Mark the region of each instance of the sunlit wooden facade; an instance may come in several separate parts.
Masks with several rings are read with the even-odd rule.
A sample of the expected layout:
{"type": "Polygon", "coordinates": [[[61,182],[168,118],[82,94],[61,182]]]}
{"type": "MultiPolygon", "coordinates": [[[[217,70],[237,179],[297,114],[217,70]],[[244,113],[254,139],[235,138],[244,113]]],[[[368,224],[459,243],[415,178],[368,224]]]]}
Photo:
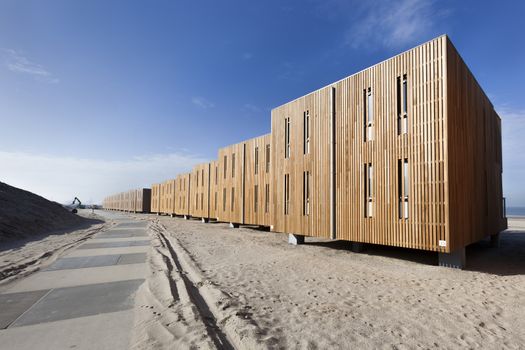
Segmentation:
{"type": "MultiPolygon", "coordinates": [[[[194,167],[192,173],[179,175],[174,183],[174,209],[175,214],[215,219],[227,223],[270,226],[272,231],[292,234],[435,251],[445,254],[454,252],[489,235],[496,235],[507,227],[502,189],[501,120],[487,97],[447,36],[442,36],[273,109],[271,113],[271,133],[219,149],[217,160],[194,167]]],[[[151,210],[158,213],[157,205],[159,185],[152,185],[151,210]]],[[[119,200],[111,196],[104,205],[115,207],[119,200]]]]}

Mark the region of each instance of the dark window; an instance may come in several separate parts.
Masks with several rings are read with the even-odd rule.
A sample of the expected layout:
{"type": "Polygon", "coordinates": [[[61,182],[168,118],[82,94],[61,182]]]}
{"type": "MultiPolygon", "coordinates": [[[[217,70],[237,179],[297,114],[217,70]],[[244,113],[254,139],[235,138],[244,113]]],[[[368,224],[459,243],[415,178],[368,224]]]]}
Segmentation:
{"type": "Polygon", "coordinates": [[[266,170],[265,168],[266,173],[269,173],[270,169],[270,146],[268,143],[266,146],[266,170]]]}
{"type": "Polygon", "coordinates": [[[365,217],[372,217],[373,213],[373,167],[371,163],[369,163],[364,165],[364,190],[365,208],[364,213],[365,211],[365,217]]]}
{"type": "Polygon", "coordinates": [[[231,192],[231,211],[235,210],[234,209],[235,199],[235,188],[232,187],[231,192]]]}
{"type": "Polygon", "coordinates": [[[258,174],[259,157],[259,148],[257,147],[255,147],[255,151],[254,158],[255,163],[254,168],[255,174],[258,174]]]}
{"type": "Polygon", "coordinates": [[[269,211],[269,197],[270,195],[269,184],[266,184],[265,187],[265,213],[268,213],[269,211]]]}
{"type": "Polygon", "coordinates": [[[397,107],[398,129],[398,135],[404,134],[408,132],[408,119],[407,108],[408,104],[407,85],[407,76],[406,74],[401,77],[397,77],[397,107]]]}
{"type": "Polygon", "coordinates": [[[372,140],[374,135],[373,124],[374,126],[374,110],[373,99],[372,88],[367,89],[363,90],[363,106],[364,106],[363,110],[364,128],[364,141],[372,140]]]}
{"type": "Polygon", "coordinates": [[[409,181],[409,174],[408,159],[400,160],[399,158],[398,163],[398,184],[399,206],[399,219],[407,219],[409,215],[409,207],[408,205],[410,184],[409,181]]]}
{"type": "Polygon", "coordinates": [[[304,154],[309,154],[310,152],[310,119],[309,112],[308,110],[304,112],[303,119],[303,144],[304,142],[303,150],[304,154]]]}
{"type": "Polygon", "coordinates": [[[284,214],[287,215],[289,214],[290,198],[290,191],[289,174],[285,174],[284,179],[284,214]]]}
{"type": "Polygon", "coordinates": [[[258,185],[255,185],[254,188],[254,212],[257,213],[258,205],[258,185]]]}
{"type": "Polygon", "coordinates": [[[232,156],[232,175],[231,175],[233,179],[235,176],[235,159],[236,161],[235,153],[233,153],[232,156]]]}
{"type": "Polygon", "coordinates": [[[285,158],[289,158],[290,156],[290,119],[291,118],[287,117],[285,119],[285,158]]]}
{"type": "Polygon", "coordinates": [[[226,179],[227,169],[227,157],[225,154],[223,163],[224,167],[224,171],[223,176],[224,174],[224,179],[226,179]]]}
{"type": "Polygon", "coordinates": [[[303,214],[304,216],[308,216],[310,212],[310,175],[309,171],[305,171],[304,173],[303,171],[303,214]]]}

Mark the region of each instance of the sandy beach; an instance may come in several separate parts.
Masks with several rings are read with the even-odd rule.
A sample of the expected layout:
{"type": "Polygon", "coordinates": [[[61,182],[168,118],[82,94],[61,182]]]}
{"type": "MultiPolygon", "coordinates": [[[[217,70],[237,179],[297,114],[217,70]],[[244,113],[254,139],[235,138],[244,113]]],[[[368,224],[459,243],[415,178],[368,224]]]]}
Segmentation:
{"type": "Polygon", "coordinates": [[[524,329],[525,325],[525,218],[509,220],[509,230],[502,235],[500,249],[491,248],[486,240],[467,248],[468,269],[462,271],[436,266],[437,258],[435,253],[370,245],[362,254],[348,251],[348,243],[309,238],[304,246],[289,246],[285,235],[249,228],[232,229],[221,223],[204,224],[199,221],[148,215],[153,246],[149,254],[150,276],[137,295],[135,349],[175,347],[182,348],[287,348],[312,349],[335,348],[401,349],[406,348],[487,348],[521,349],[525,343],[524,329]]]}

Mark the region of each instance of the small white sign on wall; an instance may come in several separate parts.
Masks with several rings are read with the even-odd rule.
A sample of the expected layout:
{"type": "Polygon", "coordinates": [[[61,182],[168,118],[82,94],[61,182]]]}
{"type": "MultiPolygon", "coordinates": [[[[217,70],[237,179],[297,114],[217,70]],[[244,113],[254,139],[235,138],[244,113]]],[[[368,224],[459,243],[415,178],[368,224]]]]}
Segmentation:
{"type": "Polygon", "coordinates": [[[445,247],[447,246],[447,242],[444,240],[439,240],[439,246],[441,247],[445,247]]]}

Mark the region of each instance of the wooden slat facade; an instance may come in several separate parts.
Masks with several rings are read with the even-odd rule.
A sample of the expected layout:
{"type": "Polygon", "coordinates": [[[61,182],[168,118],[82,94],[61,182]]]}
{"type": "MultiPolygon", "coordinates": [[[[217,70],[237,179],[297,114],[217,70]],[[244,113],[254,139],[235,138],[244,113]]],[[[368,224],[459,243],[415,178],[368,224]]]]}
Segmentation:
{"type": "Polygon", "coordinates": [[[133,212],[148,213],[150,212],[151,194],[151,190],[146,188],[142,188],[144,189],[139,189],[123,192],[106,197],[103,201],[103,209],[114,210],[133,212]]]}
{"type": "Polygon", "coordinates": [[[449,207],[448,216],[449,238],[451,250],[479,241],[488,234],[495,234],[507,228],[507,221],[504,215],[502,187],[502,167],[501,122],[491,103],[451,42],[447,39],[446,55],[447,59],[447,121],[448,159],[449,207]]]}
{"type": "Polygon", "coordinates": [[[219,165],[218,161],[210,161],[210,169],[209,192],[209,218],[216,220],[218,215],[219,201],[219,165]]]}
{"type": "Polygon", "coordinates": [[[243,191],[244,160],[245,150],[245,144],[244,142],[219,149],[218,155],[219,175],[219,198],[217,217],[219,221],[232,223],[243,224],[244,213],[243,212],[243,200],[244,196],[243,191]]]}
{"type": "Polygon", "coordinates": [[[152,184],[151,193],[151,212],[154,213],[160,213],[160,204],[161,188],[161,184],[159,183],[155,183],[157,184],[152,184]]]}
{"type": "MultiPolygon", "coordinates": [[[[270,226],[272,231],[449,253],[507,228],[502,193],[501,121],[487,97],[446,35],[437,38],[276,108],[271,112],[271,133],[219,149],[217,161],[196,165],[191,173],[181,174],[174,180],[151,186],[151,211],[214,219],[228,223],[270,226]]],[[[105,198],[104,207],[126,211],[134,200],[130,194],[122,193],[105,198]]]]}
{"type": "Polygon", "coordinates": [[[446,36],[442,36],[335,83],[272,110],[272,149],[274,210],[272,219],[273,231],[445,252],[449,252],[504,229],[506,222],[502,215],[501,168],[501,131],[499,118],[459,56],[446,36]],[[305,171],[310,173],[309,211],[305,214],[304,185],[305,171]],[[401,132],[400,103],[407,99],[407,132],[401,132]],[[305,114],[309,114],[309,152],[305,152],[305,114]],[[290,156],[286,155],[286,123],[290,123],[290,156]],[[371,122],[367,119],[366,106],[373,104],[374,117],[371,122]],[[286,211],[285,181],[288,181],[289,195],[288,215],[286,211]],[[408,186],[404,185],[403,168],[406,161],[408,170],[408,186]],[[407,97],[402,97],[401,81],[407,81],[407,97]],[[374,175],[366,175],[371,167],[374,175]]]}
{"type": "Polygon", "coordinates": [[[271,226],[271,203],[270,199],[271,177],[271,135],[267,134],[259,137],[248,140],[245,143],[246,152],[245,153],[245,162],[244,201],[244,224],[252,225],[271,226]]]}
{"type": "Polygon", "coordinates": [[[210,167],[210,163],[204,163],[194,166],[191,175],[190,202],[190,216],[200,218],[209,219],[209,195],[210,167]]]}
{"type": "Polygon", "coordinates": [[[175,192],[176,196],[175,207],[175,214],[180,215],[186,215],[186,216],[190,215],[190,195],[191,177],[191,173],[185,173],[176,177],[175,182],[175,188],[176,188],[175,192]]]}

